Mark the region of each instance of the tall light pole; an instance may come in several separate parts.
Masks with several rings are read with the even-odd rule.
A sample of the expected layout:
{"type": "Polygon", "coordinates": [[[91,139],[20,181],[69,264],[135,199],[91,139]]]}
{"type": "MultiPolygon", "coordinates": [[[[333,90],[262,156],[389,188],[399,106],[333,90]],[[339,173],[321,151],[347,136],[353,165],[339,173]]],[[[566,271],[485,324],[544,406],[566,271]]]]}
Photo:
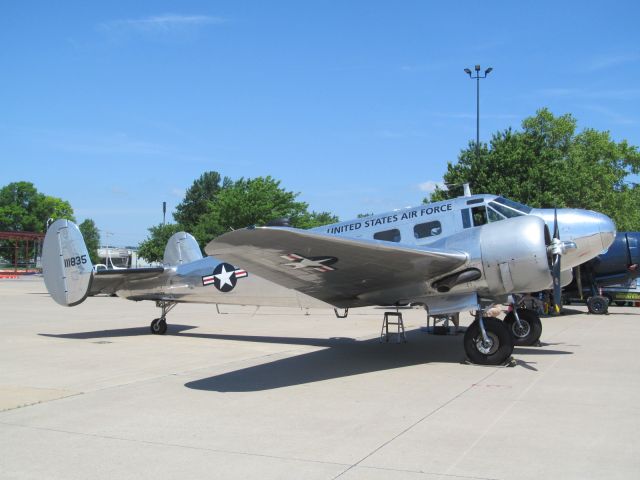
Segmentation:
{"type": "Polygon", "coordinates": [[[483,75],[479,74],[481,69],[480,65],[475,65],[474,69],[475,71],[475,76],[473,75],[471,70],[467,68],[464,69],[465,73],[467,73],[471,79],[477,79],[477,122],[476,147],[476,156],[479,161],[480,156],[479,143],[479,116],[480,108],[479,104],[480,86],[479,80],[487,77],[487,76],[493,69],[490,67],[485,70],[483,75]]]}

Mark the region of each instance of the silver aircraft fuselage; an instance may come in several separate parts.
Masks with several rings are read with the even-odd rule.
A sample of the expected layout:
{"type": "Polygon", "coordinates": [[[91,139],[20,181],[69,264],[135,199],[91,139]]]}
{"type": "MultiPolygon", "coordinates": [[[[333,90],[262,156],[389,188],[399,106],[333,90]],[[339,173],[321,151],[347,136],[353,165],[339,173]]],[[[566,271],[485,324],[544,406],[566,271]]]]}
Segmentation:
{"type": "Polygon", "coordinates": [[[562,208],[556,209],[534,209],[497,195],[479,194],[466,197],[459,197],[449,200],[400,209],[389,212],[315,228],[311,231],[320,232],[352,238],[382,240],[418,247],[440,244],[443,238],[483,225],[518,216],[534,215],[543,219],[552,236],[554,228],[554,212],[557,212],[557,218],[561,240],[574,242],[578,248],[567,250],[562,257],[562,270],[569,270],[606,251],[615,238],[616,230],[614,222],[606,215],[589,210],[562,208]]]}

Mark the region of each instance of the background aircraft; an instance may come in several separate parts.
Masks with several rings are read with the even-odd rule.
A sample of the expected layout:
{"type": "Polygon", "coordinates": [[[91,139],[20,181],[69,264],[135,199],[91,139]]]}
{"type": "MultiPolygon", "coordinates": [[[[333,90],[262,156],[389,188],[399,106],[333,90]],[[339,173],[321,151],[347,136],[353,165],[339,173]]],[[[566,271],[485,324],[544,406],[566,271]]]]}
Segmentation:
{"type": "Polygon", "coordinates": [[[615,234],[615,227],[609,218],[595,212],[577,210],[557,211],[553,238],[542,217],[526,214],[527,207],[493,195],[476,195],[401,210],[310,230],[273,226],[248,228],[226,233],[208,244],[204,259],[194,238],[185,232],[176,233],[168,242],[164,257],[165,267],[94,272],[80,232],[72,222],[58,219],[48,230],[43,247],[43,266],[46,286],[55,301],[62,305],[73,306],[98,293],[113,294],[133,300],[153,300],[161,309],[161,316],[151,323],[152,333],[166,332],[166,315],[177,303],[188,302],[309,307],[321,305],[342,308],[371,305],[394,306],[419,304],[426,306],[430,314],[446,314],[472,309],[478,312],[477,318],[465,332],[464,347],[470,361],[483,364],[501,364],[512,354],[514,342],[512,330],[496,318],[482,318],[483,306],[490,302],[505,302],[510,293],[537,291],[549,288],[554,277],[559,284],[560,256],[564,257],[563,268],[569,269],[595,256],[609,246],[615,234]],[[570,239],[560,241],[559,232],[565,232],[570,239]]]}
{"type": "Polygon", "coordinates": [[[599,314],[607,313],[608,306],[612,298],[606,294],[600,294],[601,288],[614,285],[627,284],[640,276],[640,232],[619,232],[607,251],[575,268],[574,273],[574,280],[563,290],[563,296],[567,298],[585,298],[590,313],[599,314]]]}

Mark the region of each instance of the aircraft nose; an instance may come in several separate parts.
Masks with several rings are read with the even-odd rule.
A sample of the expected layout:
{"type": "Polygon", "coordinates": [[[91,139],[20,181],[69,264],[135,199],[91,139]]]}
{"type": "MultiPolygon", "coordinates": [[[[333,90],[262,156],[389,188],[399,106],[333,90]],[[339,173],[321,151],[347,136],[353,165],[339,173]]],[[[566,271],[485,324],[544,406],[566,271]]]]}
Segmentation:
{"type": "Polygon", "coordinates": [[[601,240],[603,245],[603,249],[608,249],[613,242],[616,236],[616,228],[615,224],[611,218],[603,214],[598,213],[598,220],[601,240]]]}

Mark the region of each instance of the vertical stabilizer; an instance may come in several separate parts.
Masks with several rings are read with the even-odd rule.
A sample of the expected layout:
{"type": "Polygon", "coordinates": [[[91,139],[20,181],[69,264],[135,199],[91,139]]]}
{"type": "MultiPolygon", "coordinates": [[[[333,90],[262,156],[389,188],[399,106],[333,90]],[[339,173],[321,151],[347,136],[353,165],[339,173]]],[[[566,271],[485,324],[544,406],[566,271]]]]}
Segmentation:
{"type": "Polygon", "coordinates": [[[168,241],[165,250],[163,260],[163,265],[176,266],[192,262],[203,258],[200,248],[195,238],[187,232],[176,232],[168,241]]]}
{"type": "Polygon", "coordinates": [[[43,247],[42,258],[43,271],[46,288],[54,300],[62,306],[74,306],[84,301],[88,293],[92,277],[92,271],[93,267],[82,235],[77,226],[69,220],[57,220],[49,228],[46,234],[43,247]]]}

